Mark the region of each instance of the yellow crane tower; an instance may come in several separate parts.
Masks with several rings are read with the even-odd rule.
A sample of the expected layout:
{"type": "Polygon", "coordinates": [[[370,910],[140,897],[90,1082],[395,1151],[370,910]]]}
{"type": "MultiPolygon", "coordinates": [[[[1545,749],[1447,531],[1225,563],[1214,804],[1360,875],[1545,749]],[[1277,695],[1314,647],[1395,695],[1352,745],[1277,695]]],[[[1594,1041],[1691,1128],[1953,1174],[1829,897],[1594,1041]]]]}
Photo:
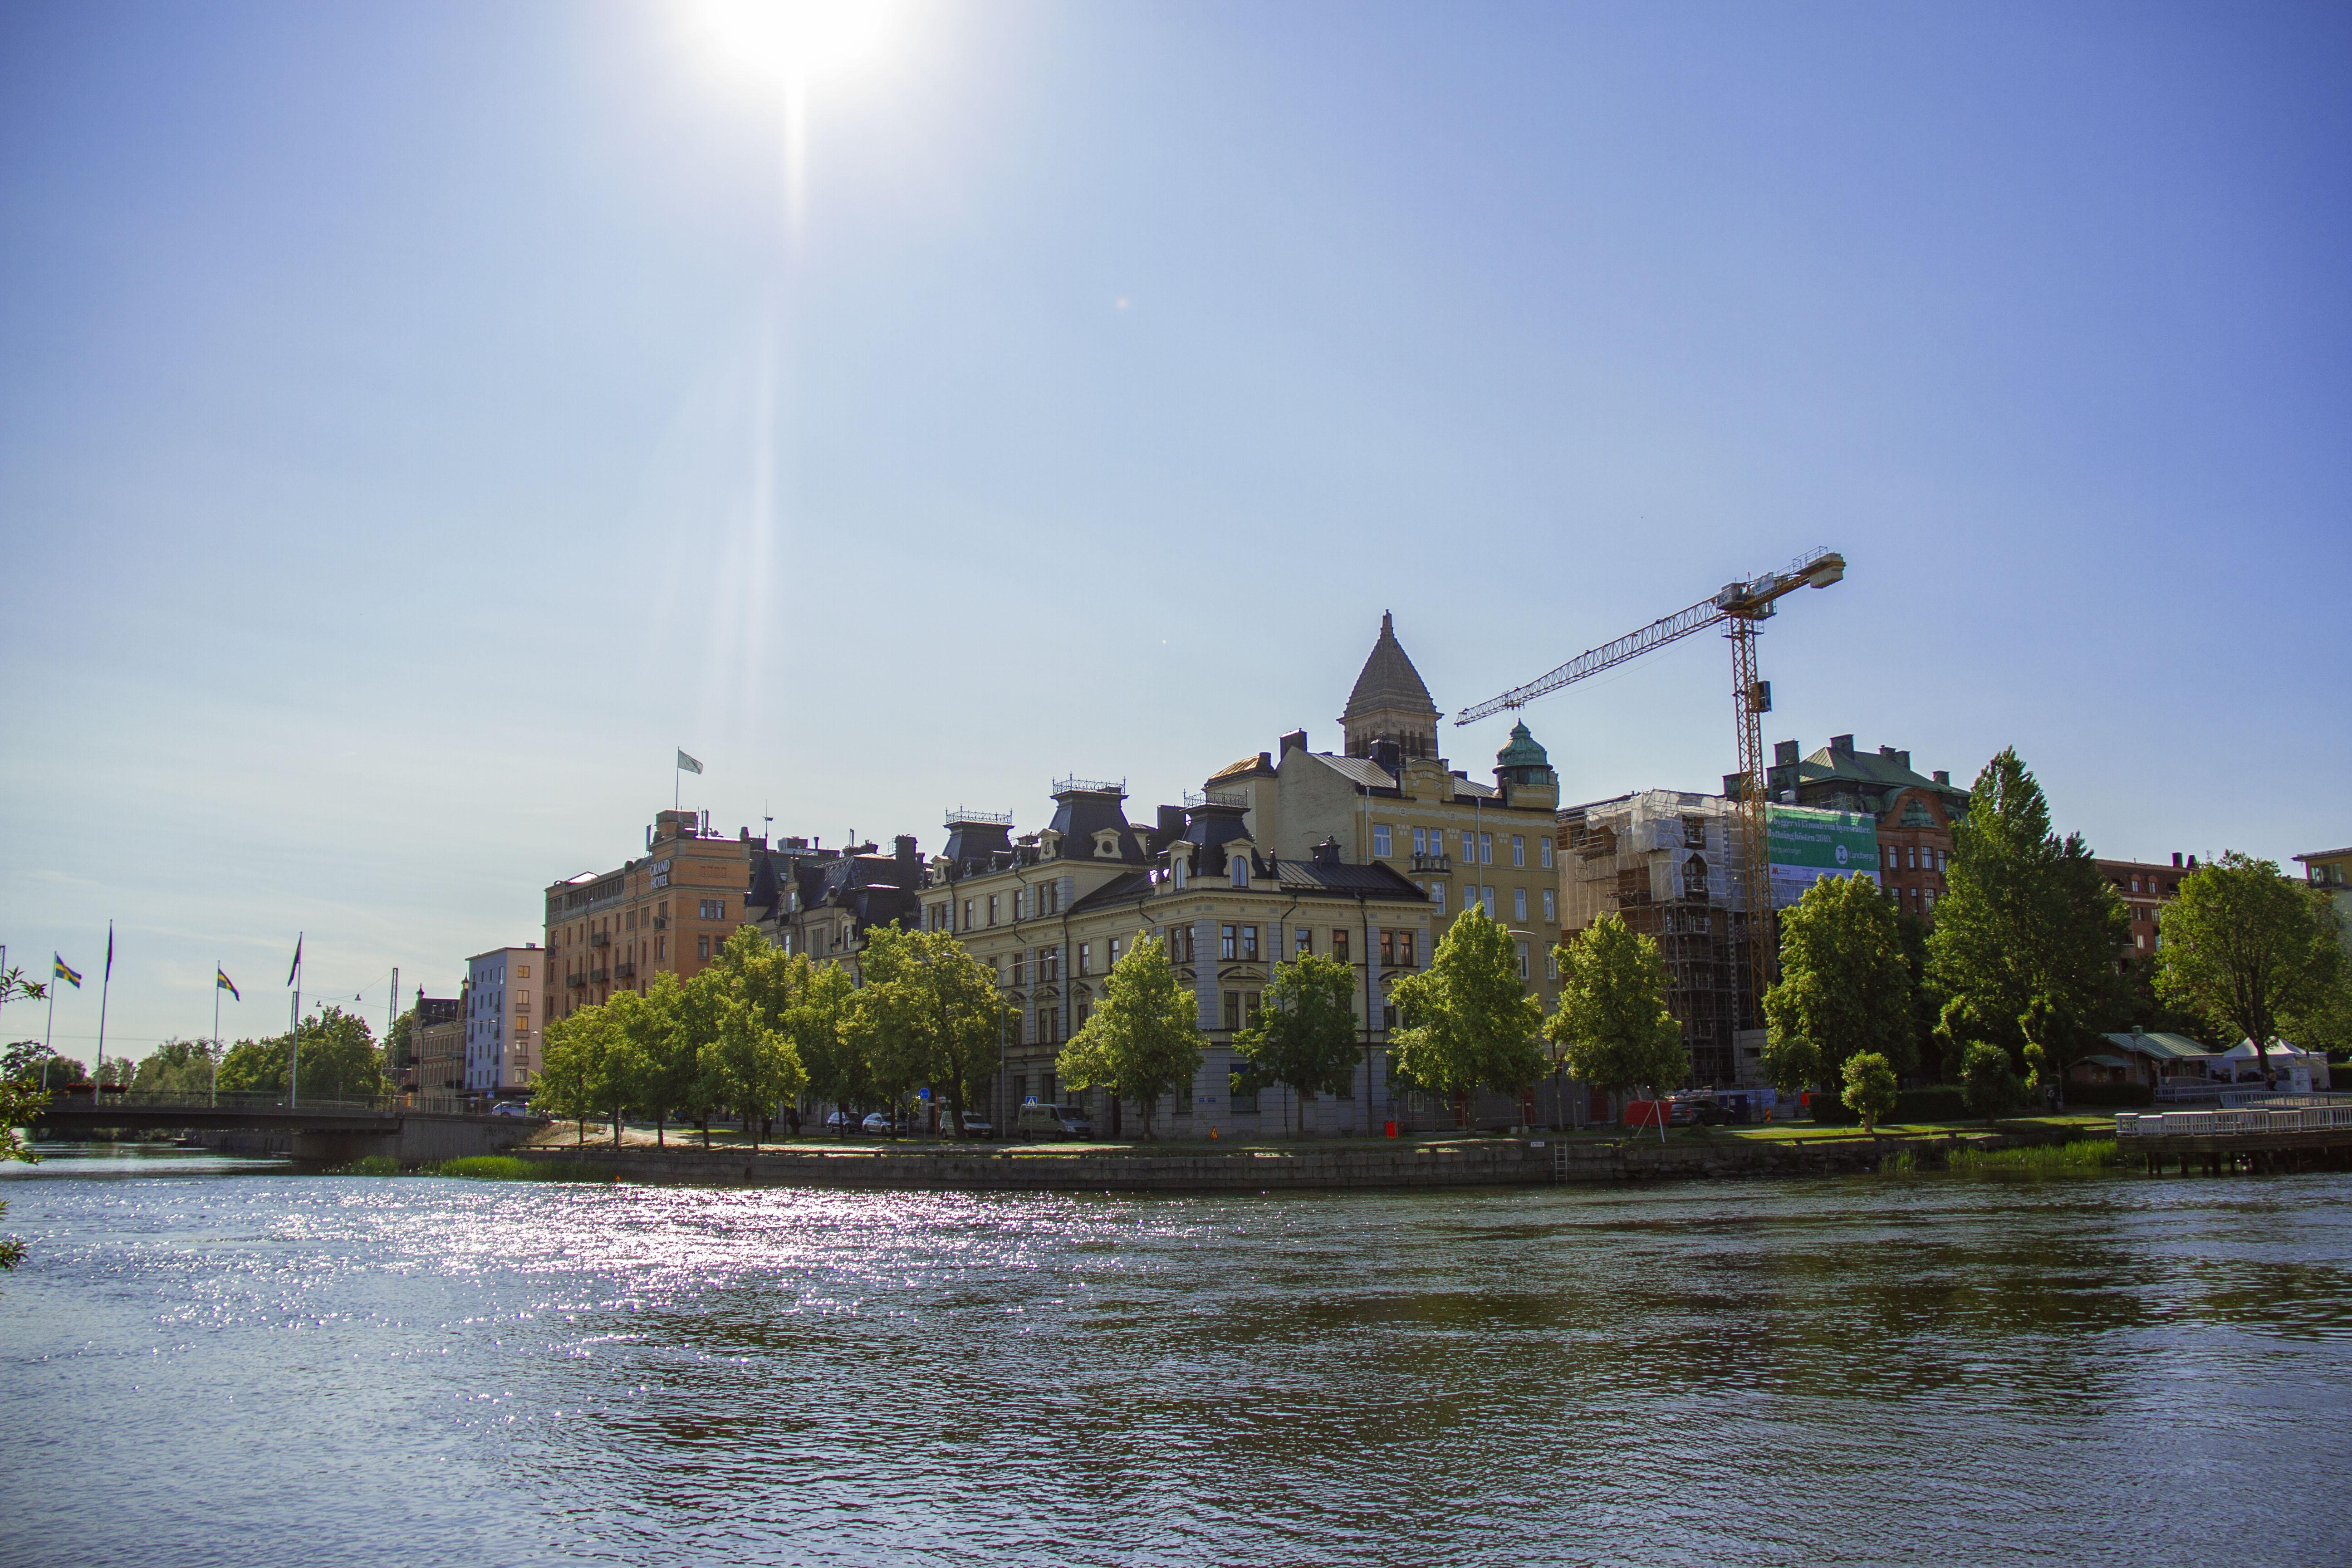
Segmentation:
{"type": "Polygon", "coordinates": [[[1587,651],[1533,681],[1462,710],[1454,719],[1458,727],[1508,710],[1723,622],[1733,650],[1735,706],[1741,784],[1738,801],[1742,861],[1748,903],[1752,1003],[1760,1017],[1761,996],[1769,985],[1772,947],[1764,774],[1760,717],[1771,708],[1769,683],[1759,679],[1755,642],[1762,621],[1775,614],[1777,601],[1801,587],[1822,588],[1842,580],[1846,564],[1843,555],[1823,546],[1808,552],[1782,570],[1728,584],[1713,595],[1646,626],[1587,651]]]}

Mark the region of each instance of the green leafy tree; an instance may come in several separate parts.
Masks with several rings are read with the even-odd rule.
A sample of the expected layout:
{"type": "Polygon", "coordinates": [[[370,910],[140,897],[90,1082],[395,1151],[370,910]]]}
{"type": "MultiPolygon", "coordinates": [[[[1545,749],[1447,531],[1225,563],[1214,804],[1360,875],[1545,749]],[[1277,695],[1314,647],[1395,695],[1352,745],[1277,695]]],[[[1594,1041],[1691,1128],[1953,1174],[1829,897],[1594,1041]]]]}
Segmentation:
{"type": "Polygon", "coordinates": [[[210,1041],[169,1039],[138,1063],[131,1087],[136,1093],[200,1100],[212,1090],[215,1064],[210,1041]]]}
{"type": "Polygon", "coordinates": [[[14,1043],[0,1053],[0,1079],[55,1089],[89,1082],[87,1063],[58,1054],[41,1041],[26,1040],[14,1043]]]}
{"type": "MultiPolygon", "coordinates": [[[[604,1006],[589,1005],[562,1017],[549,1019],[542,1030],[541,1068],[533,1085],[533,1103],[556,1117],[576,1121],[579,1142],[584,1144],[586,1117],[610,1103],[608,1079],[614,1028],[604,1006]]],[[[614,1128],[615,1142],[620,1141],[617,1117],[614,1128]]]]}
{"type": "Polygon", "coordinates": [[[1989,1042],[1979,1041],[1968,1044],[1961,1055],[1960,1081],[1963,1102],[1974,1114],[1990,1120],[2017,1104],[2023,1088],[2006,1049],[1989,1042]]]}
{"type": "Polygon", "coordinates": [[[2033,1045],[2057,1073],[2099,1043],[2093,1026],[2105,1016],[2113,995],[2116,953],[2128,940],[2128,917],[2079,835],[2056,835],[2041,786],[2011,749],[1994,756],[1976,780],[1967,812],[1956,825],[1944,895],[1927,942],[1929,982],[1945,1000],[1941,1039],[1949,1042],[1989,1040],[2007,1051],[2014,1066],[2023,1066],[2033,1045]]]}
{"type": "MultiPolygon", "coordinates": [[[[366,1021],[331,1004],[303,1020],[300,1029],[299,1092],[306,1100],[353,1100],[381,1097],[391,1092],[381,1056],[366,1021]]],[[[228,1049],[221,1063],[218,1087],[224,1092],[284,1094],[288,1088],[289,1037],[281,1035],[259,1040],[243,1039],[228,1049]]]]}
{"type": "Polygon", "coordinates": [[[698,1027],[685,988],[674,973],[663,973],[655,979],[619,1026],[631,1036],[635,1065],[641,1074],[636,1099],[641,1110],[656,1118],[657,1145],[666,1147],[667,1121],[674,1115],[701,1123],[708,1146],[708,1119],[714,1101],[704,1075],[699,1039],[703,1036],[716,1037],[716,1025],[698,1027]]]}
{"type": "Polygon", "coordinates": [[[1353,1004],[1355,973],[1349,963],[1327,955],[1307,953],[1276,963],[1256,1023],[1234,1036],[1234,1046],[1252,1062],[1256,1079],[1287,1086],[1297,1098],[1298,1133],[1304,1136],[1306,1102],[1317,1094],[1345,1092],[1350,1086],[1358,1054],[1358,1021],[1353,1004]]]}
{"type": "Polygon", "coordinates": [[[1101,1086],[1140,1109],[1146,1138],[1152,1137],[1158,1100],[1195,1078],[1202,1061],[1203,1039],[1197,1024],[1197,999],[1179,985],[1163,942],[1156,937],[1139,938],[1106,977],[1104,998],[1058,1055],[1057,1070],[1069,1089],[1080,1090],[1101,1086]]]}
{"type": "Polygon", "coordinates": [[[1865,1051],[1851,1055],[1843,1065],[1843,1103],[1855,1113],[1866,1132],[1874,1131],[1876,1122],[1893,1112],[1897,1092],[1897,1076],[1893,1063],[1882,1053],[1865,1051]]]}
{"type": "Polygon", "coordinates": [[[1516,948],[1509,931],[1474,903],[1454,919],[1436,948],[1430,968],[1400,980],[1391,990],[1402,1026],[1391,1036],[1391,1055],[1398,1078],[1461,1104],[1478,1088],[1517,1092],[1540,1079],[1548,1065],[1538,1040],[1545,1023],[1540,1005],[1518,977],[1516,948]]]}
{"type": "Polygon", "coordinates": [[[1642,1084],[1671,1089],[1689,1076],[1689,1057],[1681,1028],[1666,1006],[1666,975],[1657,942],[1629,928],[1618,915],[1609,914],[1563,941],[1559,948],[1560,991],[1557,1007],[1543,1027],[1557,1063],[1573,1077],[1616,1097],[1642,1084]]]}
{"type": "Polygon", "coordinates": [[[1846,1061],[1859,1053],[1875,1052],[1903,1069],[1916,1062],[1912,978],[1894,904],[1870,878],[1859,874],[1848,877],[1822,876],[1780,919],[1781,979],[1765,994],[1763,1008],[1769,1028],[1763,1066],[1775,1087],[1790,1093],[1840,1080],[1846,1061]]]}
{"type": "Polygon", "coordinates": [[[2271,1077],[2266,1047],[2281,1035],[2305,1047],[2332,1046],[2347,984],[2347,962],[2333,906],[2326,892],[2281,875],[2277,864],[2232,851],[2181,879],[2175,899],[2163,911],[2153,980],[2159,997],[2204,1016],[2218,1032],[2252,1041],[2265,1080],[2271,1077]]]}
{"type": "Polygon", "coordinates": [[[893,924],[870,930],[860,963],[865,983],[853,992],[838,1028],[865,1058],[873,1080],[896,1099],[924,1086],[945,1100],[959,1128],[970,1105],[985,1095],[987,1081],[999,1059],[1010,1013],[997,987],[993,972],[976,959],[951,932],[903,931],[893,924]]]}
{"type": "MultiPolygon", "coordinates": [[[[33,1126],[50,1098],[33,1084],[12,1079],[0,1082],[0,1162],[14,1161],[37,1163],[39,1157],[19,1131],[33,1126]]],[[[25,1250],[24,1242],[15,1237],[0,1237],[0,1269],[13,1269],[21,1262],[25,1250]]],[[[0,1217],[6,1214],[7,1204],[0,1200],[0,1217]]]]}
{"type": "Polygon", "coordinates": [[[717,1027],[701,1047],[703,1073],[716,1100],[737,1110],[756,1145],[779,1103],[798,1094],[807,1082],[793,1040],[783,1026],[796,974],[789,958],[746,926],[732,934],[713,964],[697,974],[685,988],[706,1005],[717,1027]]]}

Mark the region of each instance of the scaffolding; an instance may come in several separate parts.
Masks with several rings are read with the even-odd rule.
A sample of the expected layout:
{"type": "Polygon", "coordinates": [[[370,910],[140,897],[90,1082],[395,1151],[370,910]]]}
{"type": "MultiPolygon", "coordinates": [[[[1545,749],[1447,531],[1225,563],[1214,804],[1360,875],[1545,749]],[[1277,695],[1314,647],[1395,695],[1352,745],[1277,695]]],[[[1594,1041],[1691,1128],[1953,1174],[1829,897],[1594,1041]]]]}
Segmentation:
{"type": "Polygon", "coordinates": [[[1738,1036],[1755,1020],[1748,937],[1745,858],[1739,805],[1718,796],[1655,789],[1563,810],[1559,815],[1565,900],[1561,923],[1564,937],[1586,929],[1606,914],[1617,913],[1631,929],[1657,942],[1667,974],[1667,1005],[1682,1028],[1696,1083],[1728,1087],[1742,1079],[1738,1036]]]}

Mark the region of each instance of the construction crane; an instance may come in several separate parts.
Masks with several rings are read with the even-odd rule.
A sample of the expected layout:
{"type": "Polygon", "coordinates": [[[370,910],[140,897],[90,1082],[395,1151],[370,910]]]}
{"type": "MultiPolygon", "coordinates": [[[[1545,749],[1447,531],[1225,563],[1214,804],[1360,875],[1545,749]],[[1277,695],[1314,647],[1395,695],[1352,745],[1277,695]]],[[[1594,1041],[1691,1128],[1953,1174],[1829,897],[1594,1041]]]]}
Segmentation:
{"type": "Polygon", "coordinates": [[[1759,679],[1755,642],[1762,621],[1775,614],[1777,601],[1801,587],[1823,588],[1843,579],[1846,563],[1843,555],[1823,546],[1808,552],[1782,570],[1728,584],[1712,596],[1644,627],[1585,652],[1535,680],[1460,711],[1454,720],[1459,727],[1527,703],[1717,625],[1729,622],[1738,751],[1740,848],[1749,908],[1751,995],[1760,1014],[1761,998],[1769,983],[1771,951],[1766,802],[1760,716],[1771,708],[1769,684],[1759,679]]]}

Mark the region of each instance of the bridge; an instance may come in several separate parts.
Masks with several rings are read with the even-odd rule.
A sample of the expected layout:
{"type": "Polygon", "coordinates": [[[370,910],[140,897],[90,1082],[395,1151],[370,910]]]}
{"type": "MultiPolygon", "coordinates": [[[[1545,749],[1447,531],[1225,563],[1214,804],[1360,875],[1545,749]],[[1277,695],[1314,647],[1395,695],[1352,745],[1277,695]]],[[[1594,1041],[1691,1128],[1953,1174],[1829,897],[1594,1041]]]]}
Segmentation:
{"type": "Polygon", "coordinates": [[[2168,1160],[2178,1159],[2183,1175],[2200,1161],[2210,1174],[2243,1166],[2257,1172],[2339,1168],[2352,1163],[2352,1095],[2316,1094],[2305,1096],[2272,1095],[2252,1102],[2216,1109],[2118,1114],[2116,1119],[2117,1145],[2127,1161],[2145,1157],[2150,1173],[2161,1173],[2168,1160]]]}
{"type": "Polygon", "coordinates": [[[185,1093],[80,1088],[55,1093],[35,1121],[36,1129],[52,1137],[74,1139],[112,1130],[226,1131],[284,1131],[297,1160],[342,1164],[368,1155],[384,1155],[405,1162],[424,1162],[501,1152],[526,1140],[547,1123],[543,1118],[481,1115],[453,1110],[421,1110],[393,1096],[365,1099],[299,1098],[290,1102],[281,1092],[185,1093]]]}

